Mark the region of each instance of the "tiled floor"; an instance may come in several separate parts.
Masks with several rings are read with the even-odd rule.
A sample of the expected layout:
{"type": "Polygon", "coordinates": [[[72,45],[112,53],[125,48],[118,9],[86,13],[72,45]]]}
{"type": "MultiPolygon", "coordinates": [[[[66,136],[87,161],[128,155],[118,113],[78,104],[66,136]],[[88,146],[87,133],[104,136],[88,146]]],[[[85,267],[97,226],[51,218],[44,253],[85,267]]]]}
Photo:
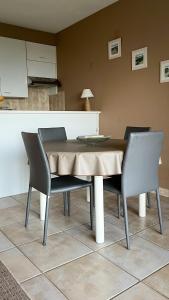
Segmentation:
{"type": "Polygon", "coordinates": [[[129,199],[128,205],[129,211],[129,225],[131,244],[131,250],[126,249],[123,219],[117,219],[116,201],[111,194],[105,192],[105,244],[95,244],[95,236],[89,227],[89,204],[85,200],[85,191],[71,193],[71,217],[63,217],[63,203],[62,194],[51,198],[50,205],[49,219],[48,242],[46,247],[42,246],[43,223],[39,219],[39,194],[34,191],[29,226],[26,230],[23,225],[25,210],[26,195],[24,194],[0,199],[0,258],[32,300],[84,300],[106,300],[110,299],[121,300],[164,300],[169,298],[169,198],[162,198],[162,205],[164,225],[164,235],[158,234],[158,220],[154,196],[152,196],[152,208],[147,210],[147,218],[139,218],[137,214],[138,208],[138,199],[129,199]]]}

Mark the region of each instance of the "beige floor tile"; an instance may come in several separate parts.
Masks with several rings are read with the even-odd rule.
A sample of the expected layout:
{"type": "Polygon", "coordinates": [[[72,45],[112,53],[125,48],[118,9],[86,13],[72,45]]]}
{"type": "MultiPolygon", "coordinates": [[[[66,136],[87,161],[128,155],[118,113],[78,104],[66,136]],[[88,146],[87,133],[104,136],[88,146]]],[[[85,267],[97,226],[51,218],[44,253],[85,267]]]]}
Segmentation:
{"type": "MultiPolygon", "coordinates": [[[[25,203],[27,198],[27,193],[21,193],[23,194],[14,195],[11,197],[18,201],[22,203],[25,203]]],[[[37,199],[39,199],[40,195],[39,197],[40,193],[37,191],[33,191],[32,194],[32,200],[37,199]]]]}
{"type": "Polygon", "coordinates": [[[22,287],[26,292],[31,299],[32,300],[66,300],[67,298],[50,282],[44,275],[40,275],[25,282],[21,284],[22,287]]]}
{"type": "Polygon", "coordinates": [[[78,208],[86,210],[88,213],[90,210],[90,204],[91,203],[87,202],[87,194],[86,189],[82,189],[82,190],[71,192],[71,205],[74,206],[78,207],[78,208]]]}
{"type": "Polygon", "coordinates": [[[8,239],[1,231],[0,234],[0,252],[7,250],[11,248],[15,247],[8,239]]]}
{"type": "Polygon", "coordinates": [[[159,232],[159,225],[155,226],[151,228],[149,228],[143,231],[138,234],[139,236],[156,244],[165,249],[168,249],[169,251],[169,220],[165,220],[163,223],[163,232],[162,236],[159,232]]]}
{"type": "Polygon", "coordinates": [[[133,285],[137,282],[137,280],[113,264],[96,253],[93,253],[61,267],[53,270],[47,273],[47,277],[71,300],[93,300],[95,299],[100,300],[104,300],[109,299],[133,285]]]}
{"type": "MultiPolygon", "coordinates": [[[[25,208],[21,205],[16,205],[18,206],[11,207],[4,209],[0,210],[0,227],[4,226],[18,222],[22,222],[24,225],[25,213],[25,208]]],[[[36,219],[39,217],[32,213],[30,213],[30,218],[31,220],[36,219]]]]}
{"type": "MultiPolygon", "coordinates": [[[[72,206],[76,206],[79,208],[86,209],[84,210],[89,211],[89,203],[86,202],[86,195],[85,191],[80,190],[82,191],[77,191],[71,192],[71,208],[72,206]]],[[[63,195],[62,193],[58,193],[53,195],[50,197],[50,209],[56,208],[60,207],[61,210],[63,210],[63,195]]],[[[35,192],[35,190],[32,194],[31,209],[35,210],[35,211],[39,212],[40,202],[40,196],[39,192],[35,192]]],[[[19,194],[21,195],[12,196],[12,198],[13,198],[23,205],[26,206],[26,204],[27,194],[19,194]]]]}
{"type": "MultiPolygon", "coordinates": [[[[63,215],[63,196],[59,194],[55,194],[57,195],[50,197],[49,208],[49,213],[52,212],[56,211],[56,213],[58,212],[62,212],[63,215]]],[[[40,209],[40,200],[38,197],[34,199],[32,197],[31,206],[31,210],[37,212],[39,215],[40,209]]],[[[23,204],[26,208],[26,202],[22,201],[23,204]]]]}
{"type": "Polygon", "coordinates": [[[47,241],[47,245],[45,246],[42,245],[41,241],[36,241],[29,244],[23,245],[25,246],[20,246],[20,248],[25,254],[38,268],[44,272],[49,270],[55,267],[59,266],[77,258],[87,254],[91,252],[91,250],[79,241],[78,241],[72,237],[64,233],[58,233],[58,234],[50,236],[47,241]]]}
{"type": "MultiPolygon", "coordinates": [[[[10,240],[17,245],[19,245],[31,242],[38,239],[42,239],[43,235],[44,227],[44,222],[37,219],[37,220],[30,221],[28,226],[26,229],[23,223],[16,223],[1,227],[1,229],[10,240]]],[[[56,233],[61,232],[61,229],[57,226],[56,226],[51,223],[50,223],[48,227],[48,235],[56,233]]]]}
{"type": "Polygon", "coordinates": [[[0,198],[0,209],[3,209],[16,206],[17,204],[18,206],[18,202],[14,199],[11,197],[7,197],[3,198],[0,198]]]}
{"type": "MultiPolygon", "coordinates": [[[[157,217],[157,204],[155,196],[155,194],[151,194],[150,196],[151,208],[147,208],[147,215],[149,216],[153,216],[157,217]]],[[[169,211],[168,198],[164,197],[161,196],[160,199],[161,199],[161,203],[162,215],[163,219],[168,219],[169,213],[169,211]]],[[[138,211],[138,198],[137,201],[133,201],[131,200],[133,199],[129,200],[129,210],[134,212],[138,211]]]]}
{"type": "MultiPolygon", "coordinates": [[[[138,215],[138,211],[139,205],[138,196],[137,198],[133,197],[128,199],[128,204],[129,224],[129,228],[131,233],[133,233],[133,234],[145,229],[146,228],[155,225],[159,223],[156,206],[156,202],[154,196],[155,195],[151,195],[151,200],[152,208],[148,209],[148,207],[146,213],[147,213],[146,218],[140,218],[138,215]]],[[[115,216],[117,215],[117,206],[115,196],[110,197],[111,193],[106,193],[105,202],[105,219],[106,221],[111,223],[112,221],[112,215],[115,216]]],[[[163,219],[168,219],[169,213],[169,206],[164,197],[161,197],[161,203],[163,219]]],[[[123,218],[121,218],[121,221],[123,222],[123,218]]]]}
{"type": "MultiPolygon", "coordinates": [[[[146,217],[145,218],[141,218],[138,216],[138,212],[134,211],[136,212],[130,211],[128,208],[129,231],[133,234],[137,233],[148,227],[158,224],[158,219],[156,213],[148,213],[146,217]]],[[[110,215],[106,215],[105,217],[105,221],[113,224],[115,222],[115,218],[111,218],[113,217],[110,215]]],[[[124,218],[122,217],[119,219],[116,218],[116,223],[118,223],[121,228],[124,228],[124,218]]]]}
{"type": "Polygon", "coordinates": [[[100,250],[99,253],[121,267],[121,268],[125,270],[137,278],[141,280],[165,265],[169,262],[169,252],[161,248],[150,242],[138,237],[133,237],[135,238],[130,237],[131,245],[131,249],[129,250],[126,249],[126,241],[119,242],[119,244],[115,245],[109,246],[100,250]]]}
{"type": "Polygon", "coordinates": [[[124,292],[120,295],[114,298],[114,300],[166,300],[166,298],[161,295],[147,286],[141,283],[138,284],[128,290],[124,292]]]}
{"type": "Polygon", "coordinates": [[[24,198],[26,201],[27,193],[22,193],[17,195],[12,195],[12,199],[13,198],[18,201],[19,201],[24,198]]]}
{"type": "Polygon", "coordinates": [[[104,191],[104,211],[105,215],[109,215],[112,216],[112,215],[117,217],[118,212],[117,203],[117,198],[115,194],[107,192],[108,191],[104,191]]]}
{"type": "MultiPolygon", "coordinates": [[[[160,199],[161,199],[161,203],[162,215],[168,219],[169,219],[169,202],[167,197],[165,197],[161,196],[160,199]]],[[[155,210],[157,206],[156,201],[155,194],[151,194],[151,204],[152,208],[150,210],[153,208],[155,208],[155,210]]]]}
{"type": "Polygon", "coordinates": [[[13,275],[18,282],[22,282],[31,278],[35,276],[40,274],[40,271],[23,255],[18,249],[14,248],[13,249],[0,253],[0,259],[5,265],[13,275]]]}
{"type": "Polygon", "coordinates": [[[71,229],[69,228],[80,226],[78,225],[86,224],[90,222],[90,214],[84,210],[76,207],[72,207],[71,210],[71,215],[65,217],[62,210],[53,210],[53,211],[49,213],[49,224],[50,224],[57,227],[57,226],[62,230],[71,229]]]}
{"type": "Polygon", "coordinates": [[[151,275],[151,276],[144,280],[144,282],[150,286],[150,287],[154,289],[168,298],[169,298],[169,265],[167,265],[167,266],[163,268],[157,272],[151,275]]]}
{"type": "Polygon", "coordinates": [[[123,229],[122,231],[116,224],[105,223],[105,242],[102,244],[97,244],[96,241],[95,236],[95,232],[90,230],[89,225],[82,225],[78,227],[71,229],[65,232],[76,238],[95,251],[120,240],[125,238],[125,234],[123,229]]]}

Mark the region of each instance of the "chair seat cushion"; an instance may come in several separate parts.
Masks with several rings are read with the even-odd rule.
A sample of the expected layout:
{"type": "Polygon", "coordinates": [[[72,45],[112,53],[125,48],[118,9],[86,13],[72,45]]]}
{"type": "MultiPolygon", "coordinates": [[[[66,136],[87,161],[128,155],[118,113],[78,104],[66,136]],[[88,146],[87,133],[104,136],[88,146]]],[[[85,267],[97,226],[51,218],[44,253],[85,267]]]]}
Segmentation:
{"type": "Polygon", "coordinates": [[[104,190],[105,190],[115,193],[119,193],[117,194],[121,193],[121,176],[120,174],[118,175],[114,175],[109,178],[105,179],[104,180],[103,182],[104,186],[104,190]]]}
{"type": "Polygon", "coordinates": [[[65,192],[75,190],[81,188],[87,187],[92,185],[92,182],[86,181],[87,180],[82,180],[73,176],[58,176],[60,177],[55,177],[51,179],[51,193],[60,192],[65,192]]]}

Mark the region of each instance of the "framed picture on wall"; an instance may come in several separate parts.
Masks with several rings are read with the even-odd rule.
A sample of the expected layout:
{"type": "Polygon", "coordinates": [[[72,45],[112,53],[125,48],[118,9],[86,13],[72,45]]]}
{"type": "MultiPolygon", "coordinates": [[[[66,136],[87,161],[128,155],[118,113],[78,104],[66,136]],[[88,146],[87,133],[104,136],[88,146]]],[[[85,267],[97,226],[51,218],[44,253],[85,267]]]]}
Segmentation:
{"type": "Polygon", "coordinates": [[[132,51],[132,70],[137,70],[145,68],[147,68],[147,47],[142,48],[137,50],[132,51]]]}
{"type": "Polygon", "coordinates": [[[161,61],[160,64],[160,81],[161,83],[165,82],[169,82],[169,60],[165,60],[167,61],[161,61]]]}
{"type": "Polygon", "coordinates": [[[119,38],[108,42],[108,58],[109,60],[114,59],[120,57],[121,57],[121,38],[119,38]]]}

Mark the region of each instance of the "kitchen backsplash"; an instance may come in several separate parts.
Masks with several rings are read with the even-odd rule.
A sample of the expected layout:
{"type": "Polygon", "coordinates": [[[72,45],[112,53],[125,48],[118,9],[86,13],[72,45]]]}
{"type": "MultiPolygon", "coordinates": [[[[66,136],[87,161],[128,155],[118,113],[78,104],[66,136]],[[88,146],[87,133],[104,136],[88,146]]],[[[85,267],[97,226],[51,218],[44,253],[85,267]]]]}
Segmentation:
{"type": "Polygon", "coordinates": [[[65,95],[64,91],[58,91],[58,95],[49,96],[48,93],[48,88],[44,88],[40,87],[42,88],[29,88],[28,94],[28,98],[18,98],[20,99],[14,98],[10,99],[8,98],[4,100],[1,106],[7,108],[17,110],[30,110],[39,111],[37,110],[45,111],[52,110],[57,111],[61,111],[65,110],[65,95]]]}
{"type": "Polygon", "coordinates": [[[48,89],[46,88],[29,88],[28,97],[29,98],[22,98],[24,99],[18,98],[20,99],[15,98],[9,99],[9,98],[4,100],[3,105],[3,107],[7,107],[11,109],[20,110],[49,110],[49,102],[48,89]]]}

